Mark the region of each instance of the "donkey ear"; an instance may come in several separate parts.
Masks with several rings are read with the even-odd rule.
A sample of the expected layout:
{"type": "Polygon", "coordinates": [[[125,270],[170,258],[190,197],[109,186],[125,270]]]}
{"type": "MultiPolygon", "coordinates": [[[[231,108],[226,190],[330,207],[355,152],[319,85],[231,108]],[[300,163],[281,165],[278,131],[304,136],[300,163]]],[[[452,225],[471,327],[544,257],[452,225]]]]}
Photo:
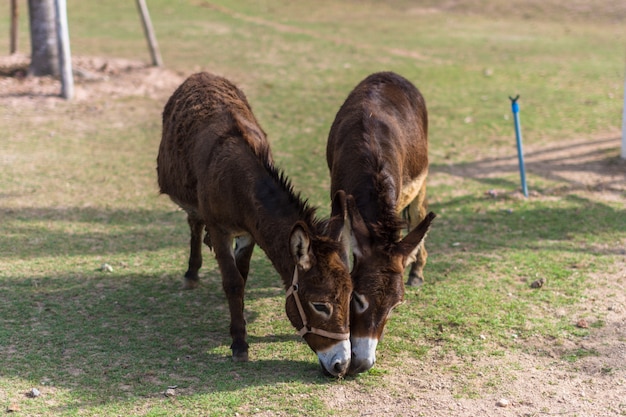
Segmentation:
{"type": "Polygon", "coordinates": [[[290,239],[290,251],[298,267],[305,271],[309,270],[312,267],[313,257],[311,250],[311,243],[310,234],[307,227],[303,222],[299,221],[294,226],[291,232],[290,239]]]}
{"type": "Polygon", "coordinates": [[[348,231],[349,223],[347,220],[347,208],[346,195],[343,190],[338,190],[335,194],[332,202],[331,211],[331,216],[328,225],[328,236],[332,239],[339,242],[342,248],[340,254],[341,259],[345,266],[349,266],[349,256],[350,248],[349,229],[348,231]]]}
{"type": "Polygon", "coordinates": [[[347,208],[350,232],[350,236],[352,243],[352,247],[354,255],[359,258],[365,257],[371,252],[370,235],[368,228],[360,214],[353,196],[349,195],[347,198],[347,208]]]}
{"type": "Polygon", "coordinates": [[[433,220],[437,216],[431,211],[420,223],[415,229],[408,233],[403,240],[399,242],[395,252],[404,258],[404,267],[415,261],[416,259],[417,252],[427,233],[433,220]]]}
{"type": "Polygon", "coordinates": [[[328,234],[331,239],[338,241],[342,238],[342,234],[347,216],[347,210],[346,195],[343,190],[338,190],[335,194],[332,201],[331,214],[328,225],[328,234]]]}

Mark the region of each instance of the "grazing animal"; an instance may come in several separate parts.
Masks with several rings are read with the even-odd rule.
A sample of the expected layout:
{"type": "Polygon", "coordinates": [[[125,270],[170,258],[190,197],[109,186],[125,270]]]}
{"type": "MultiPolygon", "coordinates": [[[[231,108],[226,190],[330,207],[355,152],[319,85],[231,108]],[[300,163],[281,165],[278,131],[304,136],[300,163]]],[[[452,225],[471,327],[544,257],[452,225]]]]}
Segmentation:
{"type": "Polygon", "coordinates": [[[354,286],[350,322],[352,357],[349,373],[354,374],[370,369],[374,365],[377,345],[391,310],[402,301],[404,296],[403,273],[408,264],[413,262],[408,281],[409,285],[421,283],[427,255],[423,240],[435,215],[431,213],[426,215],[426,177],[428,172],[427,113],[425,102],[417,88],[406,79],[392,72],[382,72],[370,75],[355,87],[338,112],[330,130],[327,146],[327,160],[331,175],[331,194],[343,189],[347,195],[354,263],[351,274],[354,286]],[[410,232],[402,239],[402,230],[406,223],[398,215],[404,209],[406,214],[410,232]]]}
{"type": "Polygon", "coordinates": [[[274,167],[266,135],[259,125],[242,91],[224,78],[206,73],[199,73],[189,77],[172,95],[164,108],[162,139],[157,160],[158,181],[160,190],[186,211],[191,234],[189,266],[185,276],[185,288],[195,288],[198,283],[198,272],[202,263],[202,229],[207,231],[203,241],[215,253],[230,311],[231,348],[234,361],[248,361],[248,349],[244,311],[244,291],[254,246],[258,244],[263,249],[282,279],[287,292],[285,307],[288,318],[318,357],[325,372],[340,377],[346,373],[351,358],[349,336],[349,306],[352,289],[351,277],[343,259],[340,239],[347,212],[345,195],[341,192],[335,197],[331,218],[323,221],[315,218],[315,210],[295,193],[285,175],[274,167]]]}

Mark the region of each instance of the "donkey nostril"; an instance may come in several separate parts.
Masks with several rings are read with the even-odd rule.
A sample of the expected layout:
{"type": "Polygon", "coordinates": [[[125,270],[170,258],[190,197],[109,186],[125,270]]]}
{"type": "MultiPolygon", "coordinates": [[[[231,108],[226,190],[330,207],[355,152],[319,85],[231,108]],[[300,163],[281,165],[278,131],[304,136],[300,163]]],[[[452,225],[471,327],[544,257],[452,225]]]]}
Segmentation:
{"type": "Polygon", "coordinates": [[[333,366],[335,372],[340,375],[346,372],[348,365],[349,362],[346,360],[342,361],[338,361],[334,364],[334,368],[333,366]]]}
{"type": "Polygon", "coordinates": [[[340,363],[336,363],[334,367],[335,372],[339,374],[342,372],[342,367],[340,363]]]}

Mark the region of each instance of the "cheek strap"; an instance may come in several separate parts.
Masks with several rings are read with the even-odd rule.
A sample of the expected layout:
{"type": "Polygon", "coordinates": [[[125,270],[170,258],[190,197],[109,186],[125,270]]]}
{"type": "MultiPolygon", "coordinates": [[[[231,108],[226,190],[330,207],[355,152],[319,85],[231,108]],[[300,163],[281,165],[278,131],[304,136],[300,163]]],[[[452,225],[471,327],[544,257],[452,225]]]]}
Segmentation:
{"type": "Polygon", "coordinates": [[[298,282],[298,268],[296,265],[294,272],[291,286],[289,288],[286,293],[286,297],[293,296],[302,322],[302,326],[297,333],[302,337],[307,334],[310,333],[336,340],[348,340],[350,336],[350,333],[336,333],[327,331],[309,326],[306,315],[301,302],[298,292],[299,287],[298,282]]]}

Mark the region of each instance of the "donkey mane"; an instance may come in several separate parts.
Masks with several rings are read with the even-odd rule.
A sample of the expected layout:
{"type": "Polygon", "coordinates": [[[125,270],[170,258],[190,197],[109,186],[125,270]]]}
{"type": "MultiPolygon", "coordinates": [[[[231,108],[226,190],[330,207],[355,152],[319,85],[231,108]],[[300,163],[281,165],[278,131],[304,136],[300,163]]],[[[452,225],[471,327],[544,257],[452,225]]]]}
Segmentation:
{"type": "Polygon", "coordinates": [[[365,185],[372,188],[370,195],[376,197],[376,204],[379,210],[376,222],[367,222],[376,243],[380,245],[385,252],[390,252],[400,238],[402,229],[406,227],[406,222],[396,214],[396,191],[397,185],[392,183],[392,177],[389,171],[389,163],[384,156],[384,151],[373,137],[380,131],[389,131],[388,126],[378,118],[372,118],[365,107],[361,120],[363,135],[362,150],[361,154],[364,158],[362,168],[362,178],[370,178],[373,183],[365,185]]]}
{"type": "MultiPolygon", "coordinates": [[[[287,197],[289,206],[296,208],[300,218],[312,229],[314,241],[319,250],[325,252],[339,251],[342,248],[340,243],[326,236],[330,219],[318,219],[316,216],[317,207],[311,206],[308,200],[302,198],[300,192],[295,191],[291,181],[282,170],[275,166],[271,160],[264,160],[264,167],[273,182],[284,191],[287,197]]],[[[258,184],[257,191],[260,199],[267,203],[271,204],[272,194],[272,188],[268,187],[266,183],[258,184]]],[[[279,213],[286,207],[274,207],[276,212],[279,213]]]]}
{"type": "MultiPolygon", "coordinates": [[[[316,207],[310,206],[308,200],[302,198],[300,192],[295,191],[291,181],[282,170],[274,165],[272,161],[264,159],[264,167],[270,176],[279,187],[287,193],[289,205],[297,207],[299,215],[309,224],[312,225],[319,223],[315,216],[316,211],[316,207]]],[[[260,190],[261,193],[264,190],[260,190]]]]}

